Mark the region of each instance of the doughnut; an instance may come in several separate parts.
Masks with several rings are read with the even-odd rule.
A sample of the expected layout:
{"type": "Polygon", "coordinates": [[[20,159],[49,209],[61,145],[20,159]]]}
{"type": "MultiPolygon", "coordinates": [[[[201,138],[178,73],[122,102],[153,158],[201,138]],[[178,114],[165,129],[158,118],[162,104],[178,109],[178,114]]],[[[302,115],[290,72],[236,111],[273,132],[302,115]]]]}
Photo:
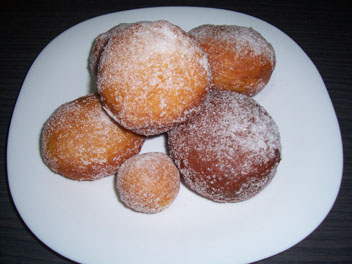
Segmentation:
{"type": "Polygon", "coordinates": [[[246,200],[259,193],[273,178],[281,158],[281,147],[279,130],[275,122],[265,109],[249,96],[230,91],[222,91],[213,89],[209,94],[200,113],[192,118],[187,122],[176,127],[168,132],[168,147],[170,155],[179,169],[184,184],[196,193],[215,202],[238,202],[246,200]]]}
{"type": "Polygon", "coordinates": [[[180,178],[178,170],[170,158],[165,153],[157,152],[151,152],[134,156],[126,160],[119,169],[116,178],[116,188],[119,198],[126,206],[135,211],[150,214],[159,212],[167,208],[174,200],[179,192],[180,184],[180,178]]]}
{"type": "Polygon", "coordinates": [[[59,106],[49,118],[44,125],[42,130],[40,142],[41,153],[44,163],[53,171],[70,179],[82,181],[85,180],[95,180],[115,173],[123,161],[139,152],[145,139],[144,137],[128,131],[120,126],[108,116],[102,108],[97,94],[89,94],[59,106]]]}
{"type": "Polygon", "coordinates": [[[122,30],[130,24],[128,23],[121,23],[107,31],[100,34],[96,37],[93,43],[90,53],[88,61],[89,70],[92,76],[96,76],[100,57],[102,52],[104,48],[111,36],[112,35],[116,32],[120,30],[122,30]]]}
{"type": "Polygon", "coordinates": [[[261,91],[269,81],[276,64],[276,59],[274,50],[271,44],[259,33],[252,28],[233,25],[212,25],[206,24],[192,29],[187,33],[199,43],[204,52],[208,55],[208,59],[212,73],[212,84],[215,89],[222,90],[229,90],[244,94],[249,96],[253,96],[261,91]]]}
{"type": "Polygon", "coordinates": [[[137,22],[112,35],[108,41],[101,55],[97,75],[97,86],[104,108],[109,114],[114,119],[122,126],[136,133],[148,136],[162,133],[183,122],[198,112],[209,90],[211,77],[209,64],[206,56],[197,43],[193,40],[180,28],[166,21],[137,22]]]}

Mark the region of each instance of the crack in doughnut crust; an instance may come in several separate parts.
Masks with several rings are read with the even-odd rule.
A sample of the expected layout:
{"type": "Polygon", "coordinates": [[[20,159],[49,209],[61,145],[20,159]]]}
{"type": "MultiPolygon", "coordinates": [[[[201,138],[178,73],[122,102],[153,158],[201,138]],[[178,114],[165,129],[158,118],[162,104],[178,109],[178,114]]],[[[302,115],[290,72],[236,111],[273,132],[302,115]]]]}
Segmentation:
{"type": "Polygon", "coordinates": [[[97,85],[104,107],[111,117],[126,128],[140,134],[147,135],[154,135],[167,131],[177,124],[184,122],[198,112],[209,90],[211,77],[209,64],[206,56],[197,43],[193,40],[180,28],[166,21],[144,21],[130,25],[112,35],[108,41],[101,56],[97,76],[97,85]]]}
{"type": "Polygon", "coordinates": [[[115,173],[120,165],[123,161],[139,152],[145,139],[144,137],[133,133],[120,126],[108,116],[102,108],[97,94],[90,94],[62,105],[52,114],[44,125],[41,136],[40,144],[42,157],[45,163],[51,170],[68,178],[75,180],[95,180],[115,173]]]}
{"type": "Polygon", "coordinates": [[[212,73],[212,84],[214,88],[221,90],[229,90],[245,94],[249,96],[253,96],[261,91],[269,81],[276,64],[275,52],[271,44],[259,33],[252,28],[234,25],[214,25],[206,24],[195,28],[189,31],[189,35],[197,41],[205,53],[207,54],[212,73]]]}
{"type": "Polygon", "coordinates": [[[178,170],[170,158],[165,153],[155,152],[151,152],[134,156],[123,163],[119,169],[116,177],[116,189],[121,200],[128,207],[138,212],[147,213],[157,213],[167,208],[174,200],[179,192],[180,184],[180,178],[178,170]]]}
{"type": "Polygon", "coordinates": [[[200,113],[192,118],[186,123],[180,125],[168,132],[168,144],[170,155],[179,169],[185,185],[200,195],[217,202],[237,202],[246,200],[260,192],[272,179],[281,158],[281,147],[279,131],[277,126],[269,114],[257,103],[250,97],[234,92],[213,90],[209,94],[203,108],[200,113]]]}

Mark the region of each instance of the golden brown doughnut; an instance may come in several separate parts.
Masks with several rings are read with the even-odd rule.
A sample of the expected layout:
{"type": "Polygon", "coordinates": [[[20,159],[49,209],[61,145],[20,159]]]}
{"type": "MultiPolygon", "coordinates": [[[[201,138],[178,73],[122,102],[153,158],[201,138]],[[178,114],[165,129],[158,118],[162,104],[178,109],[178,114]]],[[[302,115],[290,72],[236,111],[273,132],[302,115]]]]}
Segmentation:
{"type": "Polygon", "coordinates": [[[166,131],[175,125],[184,122],[191,116],[199,111],[210,86],[210,72],[208,62],[205,55],[196,42],[189,37],[182,29],[166,21],[156,21],[154,22],[141,22],[135,23],[112,35],[105,47],[100,60],[97,77],[97,86],[105,109],[114,119],[124,127],[137,133],[145,135],[155,135],[166,131]]]}
{"type": "Polygon", "coordinates": [[[145,139],[141,136],[133,133],[121,127],[108,116],[102,108],[97,94],[90,94],[62,105],[53,113],[44,125],[41,136],[41,154],[44,161],[51,170],[68,178],[76,180],[95,180],[115,173],[122,162],[133,155],[137,154],[140,150],[145,139]]]}
{"type": "Polygon", "coordinates": [[[245,94],[249,96],[253,96],[262,90],[270,79],[276,63],[275,53],[271,44],[260,34],[252,28],[233,25],[212,25],[206,24],[195,28],[189,31],[189,35],[197,41],[205,53],[207,54],[212,73],[212,83],[214,88],[221,90],[229,90],[245,94]]]}
{"type": "Polygon", "coordinates": [[[200,195],[217,202],[238,202],[248,199],[261,191],[271,180],[275,173],[280,160],[281,147],[279,131],[277,126],[269,114],[257,103],[250,97],[235,92],[214,90],[209,93],[209,95],[202,110],[198,115],[193,117],[186,123],[180,125],[168,132],[168,143],[170,155],[179,169],[185,185],[200,195]]]}
{"type": "Polygon", "coordinates": [[[174,200],[179,192],[180,182],[180,178],[178,170],[170,158],[166,154],[158,152],[152,152],[134,156],[125,161],[118,170],[116,181],[116,189],[120,199],[126,206],[138,212],[147,213],[156,213],[161,211],[168,207],[174,200]]]}

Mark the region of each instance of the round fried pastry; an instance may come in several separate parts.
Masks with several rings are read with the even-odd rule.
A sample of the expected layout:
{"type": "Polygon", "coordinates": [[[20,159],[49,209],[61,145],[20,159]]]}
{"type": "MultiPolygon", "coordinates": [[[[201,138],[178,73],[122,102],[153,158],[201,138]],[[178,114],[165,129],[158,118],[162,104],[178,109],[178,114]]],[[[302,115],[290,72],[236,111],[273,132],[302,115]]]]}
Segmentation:
{"type": "Polygon", "coordinates": [[[95,180],[115,173],[120,165],[123,161],[139,152],[145,139],[141,136],[126,130],[120,126],[108,116],[102,108],[97,94],[90,94],[62,105],[53,113],[44,125],[41,136],[40,144],[42,157],[45,163],[51,170],[68,178],[75,180],[95,180]]]}
{"type": "Polygon", "coordinates": [[[118,170],[116,182],[116,189],[120,199],[126,206],[138,212],[147,213],[157,213],[167,208],[174,200],[179,192],[180,184],[180,178],[178,170],[170,158],[165,153],[157,152],[151,152],[137,155],[125,161],[118,170]]]}
{"type": "Polygon", "coordinates": [[[197,43],[193,40],[180,28],[166,21],[157,21],[153,22],[139,22],[131,25],[111,36],[101,56],[97,77],[97,86],[105,109],[116,121],[126,128],[140,134],[149,136],[165,132],[177,124],[184,122],[191,116],[198,112],[210,86],[210,69],[206,56],[197,43]]]}
{"type": "Polygon", "coordinates": [[[214,25],[206,24],[195,28],[189,31],[189,35],[197,41],[205,53],[207,54],[212,73],[212,84],[215,89],[233,91],[245,94],[249,96],[253,96],[261,91],[269,81],[276,64],[276,59],[274,50],[271,44],[259,33],[252,28],[233,25],[214,25]]]}
{"type": "Polygon", "coordinates": [[[247,200],[261,191],[272,179],[281,158],[281,148],[279,131],[275,122],[262,106],[257,103],[250,97],[235,92],[212,90],[208,97],[201,112],[186,123],[180,125],[168,132],[168,144],[170,155],[179,169],[185,185],[200,195],[217,202],[237,202],[247,200]]]}

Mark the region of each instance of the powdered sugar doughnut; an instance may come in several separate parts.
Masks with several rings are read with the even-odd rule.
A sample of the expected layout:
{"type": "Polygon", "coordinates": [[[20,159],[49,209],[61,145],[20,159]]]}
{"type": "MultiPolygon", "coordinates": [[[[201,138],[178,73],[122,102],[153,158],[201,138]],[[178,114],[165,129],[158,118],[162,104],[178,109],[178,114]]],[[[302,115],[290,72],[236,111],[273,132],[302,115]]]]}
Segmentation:
{"type": "Polygon", "coordinates": [[[94,76],[96,76],[97,71],[100,58],[101,54],[103,51],[105,46],[110,38],[114,33],[119,31],[122,30],[129,25],[131,25],[128,23],[121,23],[107,31],[100,34],[95,38],[89,57],[89,67],[90,73],[94,76]]]}
{"type": "Polygon", "coordinates": [[[207,58],[196,42],[189,37],[182,29],[166,21],[157,21],[153,22],[139,22],[131,25],[111,36],[101,56],[97,77],[97,86],[105,109],[116,121],[126,128],[144,135],[152,135],[165,132],[175,125],[186,121],[189,117],[198,112],[210,86],[210,72],[207,58]]]}
{"type": "Polygon", "coordinates": [[[239,202],[250,198],[262,190],[271,180],[275,173],[280,160],[281,145],[278,127],[268,113],[250,97],[234,92],[212,90],[209,95],[200,114],[192,118],[186,123],[180,125],[168,132],[168,143],[170,154],[181,173],[185,184],[197,193],[214,201],[221,202],[239,202]]]}
{"type": "Polygon", "coordinates": [[[180,182],[180,178],[178,170],[170,158],[166,154],[158,152],[154,152],[137,155],[125,161],[118,170],[116,184],[116,188],[121,201],[130,208],[138,212],[149,213],[156,213],[161,211],[168,207],[174,200],[179,192],[180,182]]]}
{"type": "Polygon", "coordinates": [[[106,114],[103,109],[96,94],[90,94],[62,105],[53,113],[43,127],[40,144],[42,158],[49,168],[55,172],[74,180],[95,180],[115,173],[122,162],[133,155],[137,154],[140,150],[144,141],[144,137],[133,133],[121,127],[106,114]]]}
{"type": "Polygon", "coordinates": [[[261,91],[270,79],[276,63],[275,53],[271,44],[260,34],[252,28],[233,25],[213,25],[205,24],[190,30],[189,35],[195,39],[200,45],[203,50],[207,55],[211,68],[213,80],[212,81],[214,88],[221,90],[230,90],[252,96],[261,91]]]}

